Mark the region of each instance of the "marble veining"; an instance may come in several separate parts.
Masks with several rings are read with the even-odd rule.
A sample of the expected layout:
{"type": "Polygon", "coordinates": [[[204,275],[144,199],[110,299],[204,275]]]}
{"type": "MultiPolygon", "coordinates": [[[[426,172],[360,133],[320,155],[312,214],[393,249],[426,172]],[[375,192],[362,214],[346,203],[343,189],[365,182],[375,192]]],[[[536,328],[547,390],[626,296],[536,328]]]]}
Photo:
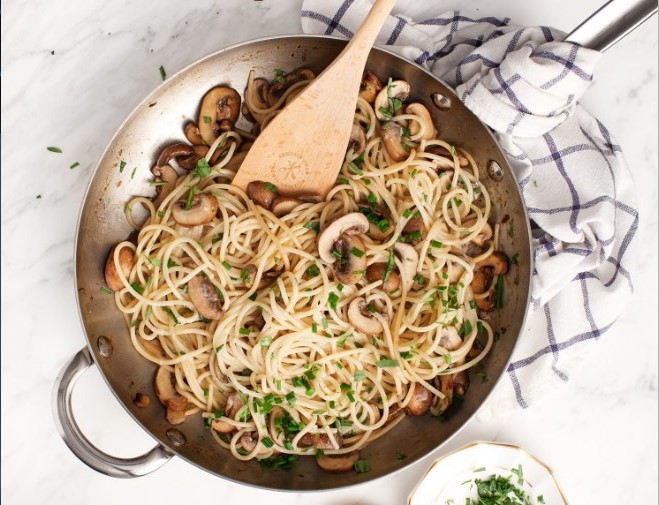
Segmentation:
{"type": "MultiPolygon", "coordinates": [[[[2,182],[1,186],[2,336],[1,370],[2,386],[2,502],[20,504],[199,503],[203,502],[338,505],[403,503],[434,457],[477,439],[502,441],[520,445],[552,466],[571,503],[657,503],[657,494],[657,106],[657,22],[655,18],[611,50],[602,58],[594,84],[581,102],[606,125],[623,148],[637,184],[641,216],[639,242],[649,245],[637,260],[640,270],[633,300],[613,329],[601,337],[579,374],[571,378],[567,386],[530,409],[487,420],[474,419],[441,450],[396,475],[348,490],[310,494],[282,494],[241,486],[214,477],[177,458],[153,474],[134,480],[115,480],[90,471],[69,452],[55,430],[50,411],[51,385],[62,364],[85,344],[74,292],[73,254],[77,219],[87,182],[107,142],[134,105],[159,84],[161,64],[169,76],[200,57],[231,44],[267,35],[299,33],[301,0],[236,0],[183,2],[164,0],[159,2],[32,0],[15,0],[2,6],[2,182]],[[62,148],[62,154],[46,151],[47,145],[62,148]]],[[[73,399],[80,425],[93,442],[114,455],[129,457],[148,450],[154,442],[130,418],[109,391],[96,369],[82,376],[73,399]]],[[[597,0],[578,2],[559,0],[547,5],[509,0],[473,0],[467,8],[481,15],[510,16],[517,23],[553,25],[567,32],[601,3],[597,0]]],[[[421,0],[413,3],[399,0],[397,11],[417,18],[466,5],[458,0],[421,0]]]]}

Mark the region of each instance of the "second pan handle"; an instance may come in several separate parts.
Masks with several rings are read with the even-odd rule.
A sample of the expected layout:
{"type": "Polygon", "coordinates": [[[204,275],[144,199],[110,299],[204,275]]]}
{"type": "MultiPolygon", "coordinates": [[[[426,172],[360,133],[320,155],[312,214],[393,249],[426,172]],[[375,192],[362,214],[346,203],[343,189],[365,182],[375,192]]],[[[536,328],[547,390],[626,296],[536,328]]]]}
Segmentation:
{"type": "Polygon", "coordinates": [[[582,46],[599,51],[604,52],[639,26],[644,22],[657,13],[658,7],[657,0],[610,0],[585,20],[566,37],[565,41],[575,43],[582,46]]]}

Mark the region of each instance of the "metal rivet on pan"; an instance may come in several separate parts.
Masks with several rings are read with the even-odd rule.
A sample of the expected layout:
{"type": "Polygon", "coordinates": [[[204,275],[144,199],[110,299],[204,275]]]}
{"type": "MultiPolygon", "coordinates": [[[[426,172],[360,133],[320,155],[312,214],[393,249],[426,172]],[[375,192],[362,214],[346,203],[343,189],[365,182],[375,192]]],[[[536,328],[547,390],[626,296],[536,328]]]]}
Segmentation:
{"type": "Polygon", "coordinates": [[[503,179],[504,175],[503,169],[501,167],[495,160],[490,160],[487,167],[487,172],[490,178],[495,181],[499,182],[503,179]]]}
{"type": "Polygon", "coordinates": [[[176,429],[172,428],[166,431],[166,435],[169,440],[176,446],[181,446],[186,443],[186,439],[182,432],[176,429]]]}
{"type": "Polygon", "coordinates": [[[102,356],[107,358],[112,354],[113,350],[113,346],[109,338],[104,336],[100,336],[97,341],[97,345],[99,352],[102,356]]]}
{"type": "Polygon", "coordinates": [[[431,95],[431,99],[434,105],[441,110],[449,110],[451,107],[451,100],[446,96],[440,93],[434,93],[431,95]]]}

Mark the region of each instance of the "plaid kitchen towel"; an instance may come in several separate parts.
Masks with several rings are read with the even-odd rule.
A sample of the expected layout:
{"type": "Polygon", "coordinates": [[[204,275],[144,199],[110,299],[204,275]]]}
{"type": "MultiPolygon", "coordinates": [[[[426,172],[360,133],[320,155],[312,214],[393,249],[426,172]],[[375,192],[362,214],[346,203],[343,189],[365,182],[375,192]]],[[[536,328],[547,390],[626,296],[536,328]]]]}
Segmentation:
{"type": "MultiPolygon", "coordinates": [[[[530,218],[535,224],[532,243],[534,262],[531,305],[526,325],[507,370],[507,379],[500,382],[481,417],[529,406],[535,399],[565,383],[578,368],[594,342],[611,326],[624,308],[633,289],[631,274],[638,222],[635,189],[620,148],[605,127],[576,103],[592,82],[594,68],[600,56],[598,52],[561,42],[565,34],[552,28],[514,26],[508,18],[476,17],[456,11],[416,22],[402,15],[390,16],[376,42],[425,67],[455,88],[462,101],[493,129],[511,165],[527,205],[530,218]]],[[[305,0],[301,14],[304,32],[352,37],[372,5],[370,0],[305,0]]]]}

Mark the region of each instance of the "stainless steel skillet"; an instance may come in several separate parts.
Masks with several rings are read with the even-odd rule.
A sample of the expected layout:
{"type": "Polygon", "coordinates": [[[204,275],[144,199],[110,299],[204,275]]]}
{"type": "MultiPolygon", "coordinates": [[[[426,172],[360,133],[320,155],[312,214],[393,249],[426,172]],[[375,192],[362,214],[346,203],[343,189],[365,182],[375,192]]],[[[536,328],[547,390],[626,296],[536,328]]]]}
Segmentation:
{"type": "Polygon", "coordinates": [[[503,309],[493,314],[493,326],[501,336],[485,362],[489,382],[474,381],[464,403],[442,422],[429,417],[405,419],[390,435],[368,446],[362,455],[371,461],[372,471],[368,473],[329,474],[319,470],[313,461],[300,461],[293,471],[272,471],[253,462],[244,463],[236,460],[214,442],[198,416],[175,428],[166,423],[163,409],[153,396],[152,379],[155,369],[132,349],[124,322],[111,297],[101,293],[104,260],[111,247],[132,232],[124,217],[124,204],[135,194],[151,194],[148,182],[154,157],[164,143],[183,139],[182,126],[185,119],[195,117],[200,97],[213,86],[224,82],[242,91],[250,69],[268,75],[275,68],[310,67],[318,73],[341,51],[346,41],[327,37],[295,36],[263,39],[225,49],[200,60],[175,75],[139,104],[120,128],[103,155],[88,188],[78,227],[76,254],[76,283],[80,313],[88,344],[66,364],[55,385],[54,405],[57,425],[66,443],[79,458],[96,470],[117,477],[140,476],[155,470],[175,454],[216,475],[251,485],[282,490],[322,490],[362,483],[401,469],[443,444],[463,426],[485,400],[504,370],[523,325],[528,302],[531,264],[528,222],[522,200],[504,156],[487,128],[462,105],[450,88],[421,68],[382,49],[373,49],[367,66],[379,75],[403,78],[412,85],[414,99],[424,102],[432,112],[442,138],[471,151],[481,167],[494,167],[483,180],[493,198],[495,220],[506,221],[505,230],[514,229],[513,233],[501,233],[501,248],[510,255],[518,254],[519,264],[506,279],[506,302],[503,309]],[[71,407],[71,393],[77,377],[95,363],[115,395],[133,417],[158,443],[149,453],[133,459],[114,458],[96,449],[78,428],[71,407]],[[136,407],[132,400],[137,392],[148,392],[154,400],[146,410],[136,407]],[[437,93],[449,100],[449,109],[434,107],[432,97],[437,93]],[[395,458],[402,450],[408,455],[404,461],[395,458]],[[128,164],[124,171],[118,170],[121,159],[128,164]]]}

